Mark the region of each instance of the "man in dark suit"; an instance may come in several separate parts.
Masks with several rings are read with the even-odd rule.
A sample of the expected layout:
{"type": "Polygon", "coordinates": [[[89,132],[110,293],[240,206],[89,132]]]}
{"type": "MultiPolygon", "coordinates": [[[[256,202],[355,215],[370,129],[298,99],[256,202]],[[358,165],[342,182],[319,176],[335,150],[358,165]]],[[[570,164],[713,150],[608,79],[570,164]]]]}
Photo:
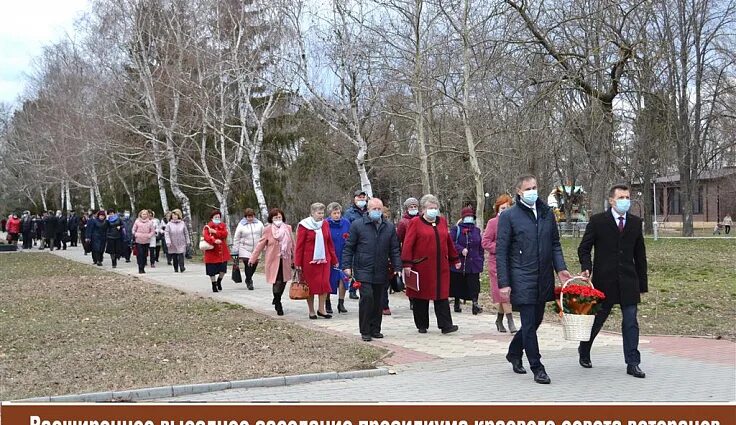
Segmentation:
{"type": "Polygon", "coordinates": [[[520,312],[521,330],[515,334],[510,344],[506,358],[512,365],[512,370],[516,373],[523,374],[527,373],[522,363],[522,354],[525,353],[533,373],[535,382],[548,385],[551,381],[542,363],[536,332],[542,322],[546,303],[554,300],[555,271],[561,281],[568,280],[571,276],[567,269],[564,259],[554,215],[550,208],[538,199],[537,182],[535,176],[522,176],[517,181],[516,187],[517,193],[516,204],[499,217],[496,245],[496,260],[499,291],[505,296],[509,296],[514,309],[520,312]]]}
{"type": "Polygon", "coordinates": [[[592,280],[596,288],[604,292],[606,298],[595,318],[590,341],[579,343],[579,364],[585,368],[591,368],[590,352],[594,340],[615,304],[619,304],[622,312],[622,329],[624,354],[628,374],[638,378],[645,378],[645,373],[639,368],[640,360],[640,352],[638,351],[639,329],[637,318],[637,305],[640,301],[640,294],[648,291],[646,251],[642,231],[642,222],[640,218],[628,213],[630,206],[630,191],[627,185],[615,185],[610,189],[609,198],[610,210],[592,216],[578,249],[579,260],[585,277],[589,277],[592,270],[592,280]],[[595,260],[591,263],[591,249],[595,249],[595,260]]]}

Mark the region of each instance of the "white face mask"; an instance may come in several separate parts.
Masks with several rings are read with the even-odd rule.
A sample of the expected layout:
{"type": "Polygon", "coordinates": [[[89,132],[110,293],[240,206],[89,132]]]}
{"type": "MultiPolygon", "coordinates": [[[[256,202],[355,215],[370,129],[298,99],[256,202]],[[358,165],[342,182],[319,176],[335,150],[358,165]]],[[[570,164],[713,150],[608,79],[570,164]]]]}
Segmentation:
{"type": "Polygon", "coordinates": [[[274,219],[273,221],[272,219],[272,224],[277,227],[279,227],[283,224],[282,220],[280,220],[274,219]]]}

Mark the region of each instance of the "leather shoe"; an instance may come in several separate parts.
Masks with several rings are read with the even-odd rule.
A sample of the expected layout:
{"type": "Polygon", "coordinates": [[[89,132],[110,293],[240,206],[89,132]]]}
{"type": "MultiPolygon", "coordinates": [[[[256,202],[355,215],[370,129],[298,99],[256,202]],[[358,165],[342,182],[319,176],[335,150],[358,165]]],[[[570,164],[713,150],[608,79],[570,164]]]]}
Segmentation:
{"type": "Polygon", "coordinates": [[[382,333],[378,332],[371,334],[372,339],[373,338],[375,338],[379,339],[384,338],[384,335],[382,333]]]}
{"type": "Polygon", "coordinates": [[[509,357],[507,354],[506,359],[512,364],[512,368],[515,373],[520,374],[526,374],[527,372],[525,368],[523,366],[522,360],[521,358],[517,358],[509,357]]]}
{"type": "Polygon", "coordinates": [[[458,331],[459,327],[456,325],[452,325],[452,326],[442,329],[441,332],[443,334],[447,334],[452,333],[458,331]]]}
{"type": "Polygon", "coordinates": [[[646,374],[640,369],[638,365],[627,365],[627,374],[633,376],[637,378],[645,378],[646,374]]]}
{"type": "Polygon", "coordinates": [[[425,334],[427,333],[427,329],[425,328],[419,328],[418,331],[420,334],[425,334]]]}
{"type": "Polygon", "coordinates": [[[551,380],[544,369],[543,368],[535,371],[534,372],[534,381],[541,384],[550,384],[551,380]]]}
{"type": "Polygon", "coordinates": [[[371,335],[361,335],[362,341],[368,342],[372,341],[372,339],[371,335]]]}

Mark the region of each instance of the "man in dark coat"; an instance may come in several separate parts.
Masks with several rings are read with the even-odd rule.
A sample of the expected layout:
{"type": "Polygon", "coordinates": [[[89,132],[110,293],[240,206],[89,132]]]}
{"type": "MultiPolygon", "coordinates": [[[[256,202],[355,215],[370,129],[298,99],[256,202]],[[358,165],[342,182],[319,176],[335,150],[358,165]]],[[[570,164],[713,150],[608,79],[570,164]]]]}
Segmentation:
{"type": "MultiPolygon", "coordinates": [[[[125,259],[126,263],[131,263],[131,258],[133,241],[132,234],[132,228],[134,224],[134,221],[131,217],[130,211],[124,211],[122,222],[124,230],[123,235],[123,256],[125,259]]],[[[165,242],[162,246],[166,246],[165,242]]]]}
{"type": "Polygon", "coordinates": [[[526,373],[522,363],[522,355],[525,351],[536,382],[546,384],[551,382],[541,361],[536,332],[543,319],[546,302],[554,300],[555,270],[561,280],[565,281],[571,277],[565,264],[554,214],[548,206],[538,199],[537,182],[535,176],[522,176],[516,182],[517,200],[515,205],[500,215],[496,245],[496,256],[498,283],[501,293],[506,296],[510,295],[511,304],[520,312],[521,322],[521,330],[515,334],[510,344],[506,358],[512,365],[514,372],[522,374],[526,373]]]}
{"type": "MultiPolygon", "coordinates": [[[[58,219],[53,211],[48,211],[46,215],[43,220],[44,236],[45,244],[53,251],[55,245],[55,239],[57,235],[58,223],[58,219]]],[[[43,243],[42,248],[43,250],[43,243]]]]}
{"type": "Polygon", "coordinates": [[[69,232],[70,244],[72,247],[76,247],[78,242],[79,218],[73,210],[69,216],[67,224],[69,232]]]}
{"type": "Polygon", "coordinates": [[[85,236],[86,242],[89,246],[92,253],[93,265],[102,266],[107,238],[105,223],[106,214],[104,210],[100,210],[94,218],[89,219],[85,232],[85,236]]]}
{"type": "Polygon", "coordinates": [[[395,226],[390,221],[383,218],[383,202],[377,198],[373,198],[368,203],[368,215],[354,221],[351,225],[349,235],[342,253],[344,272],[349,276],[354,276],[356,280],[360,282],[359,326],[363,341],[370,341],[374,338],[384,338],[381,332],[382,314],[382,300],[384,289],[388,283],[388,271],[390,263],[395,271],[402,270],[402,264],[399,244],[395,226]]]}
{"type": "Polygon", "coordinates": [[[63,245],[63,250],[67,250],[68,226],[68,221],[66,215],[62,214],[62,211],[58,210],[56,214],[57,224],[55,240],[55,245],[57,250],[62,248],[63,245]]]}
{"type": "Polygon", "coordinates": [[[31,249],[33,244],[32,238],[33,226],[33,217],[30,213],[30,211],[24,211],[21,221],[21,230],[23,238],[23,249],[31,249]]]}
{"type": "Polygon", "coordinates": [[[610,209],[591,217],[578,250],[579,259],[584,276],[589,277],[592,270],[592,280],[597,288],[605,294],[606,298],[596,316],[589,341],[579,343],[579,364],[585,368],[591,368],[590,352],[594,340],[608,316],[614,304],[619,304],[622,312],[622,330],[624,355],[628,374],[638,378],[644,378],[645,374],[639,367],[641,354],[638,350],[639,330],[637,318],[637,305],[640,301],[640,294],[648,291],[647,263],[645,246],[642,231],[642,222],[640,218],[628,213],[630,206],[630,189],[625,185],[614,185],[609,192],[610,209]],[[591,249],[595,249],[595,260],[591,262],[591,249]]]}
{"type": "MultiPolygon", "coordinates": [[[[351,223],[367,215],[367,193],[361,189],[359,189],[354,192],[354,199],[352,205],[344,212],[344,217],[351,223]]],[[[349,289],[349,299],[359,299],[355,289],[351,286],[349,289]]]]}

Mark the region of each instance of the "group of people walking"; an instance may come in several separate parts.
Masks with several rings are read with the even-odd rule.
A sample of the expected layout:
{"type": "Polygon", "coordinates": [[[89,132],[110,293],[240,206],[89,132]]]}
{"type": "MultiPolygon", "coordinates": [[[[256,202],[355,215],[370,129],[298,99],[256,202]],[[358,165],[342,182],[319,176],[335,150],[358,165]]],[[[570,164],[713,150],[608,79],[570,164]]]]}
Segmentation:
{"type": "MultiPolygon", "coordinates": [[[[382,201],[359,190],[354,193],[352,205],[345,210],[338,202],[311,204],[310,215],[291,227],[282,209],[272,207],[264,224],[256,218],[255,210],[246,209],[228,247],[229,230],[220,211],[212,211],[200,234],[206,273],[213,292],[219,292],[231,259],[234,267],[243,267],[247,290],[254,290],[253,277],[262,256],[266,281],[272,288],[272,304],[278,315],[284,315],[282,297],[290,280],[306,283],[310,291],[306,302],[309,319],[330,319],[333,313],[331,295],[337,295],[337,313],[346,313],[345,296],[358,297],[358,325],[363,342],[382,337],[382,316],[389,314],[389,287],[405,289],[412,311],[414,324],[421,335],[430,329],[429,304],[433,303],[437,326],[442,334],[452,334],[460,329],[453,322],[451,310],[462,313],[462,302],[470,301],[473,316],[484,311],[479,301],[481,274],[487,268],[492,299],[496,306],[496,330],[513,334],[506,357],[515,373],[527,373],[521,358],[525,353],[536,382],[544,384],[552,382],[543,365],[536,333],[544,317],[546,303],[554,299],[555,274],[561,283],[572,278],[563,256],[558,229],[552,210],[538,198],[536,177],[524,175],[517,180],[515,197],[504,193],[494,201],[494,215],[481,232],[472,207],[463,208],[457,223],[450,225],[440,211],[440,201],[433,195],[405,199],[402,218],[395,225],[382,201]],[[517,329],[511,309],[520,312],[521,326],[517,329]]],[[[623,316],[622,330],[627,374],[641,378],[645,376],[639,367],[637,307],[641,293],[647,292],[647,266],[641,219],[628,213],[630,206],[630,189],[618,184],[609,191],[609,209],[591,218],[578,249],[582,277],[594,279],[596,287],[607,295],[603,306],[596,316],[591,339],[579,345],[579,365],[591,368],[591,346],[614,305],[620,304],[623,316]]],[[[16,241],[21,233],[25,249],[40,240],[41,247],[66,249],[67,241],[76,247],[77,235],[82,235],[85,254],[91,253],[94,265],[102,266],[104,253],[109,253],[113,269],[121,258],[130,263],[132,254],[137,257],[138,273],[144,273],[147,265],[155,267],[161,248],[176,272],[185,272],[185,257],[192,250],[189,230],[178,208],[159,221],[151,210],[141,210],[134,221],[127,210],[121,216],[113,209],[79,217],[49,212],[40,217],[26,212],[20,217],[13,215],[7,221],[8,240],[16,241]]]]}

